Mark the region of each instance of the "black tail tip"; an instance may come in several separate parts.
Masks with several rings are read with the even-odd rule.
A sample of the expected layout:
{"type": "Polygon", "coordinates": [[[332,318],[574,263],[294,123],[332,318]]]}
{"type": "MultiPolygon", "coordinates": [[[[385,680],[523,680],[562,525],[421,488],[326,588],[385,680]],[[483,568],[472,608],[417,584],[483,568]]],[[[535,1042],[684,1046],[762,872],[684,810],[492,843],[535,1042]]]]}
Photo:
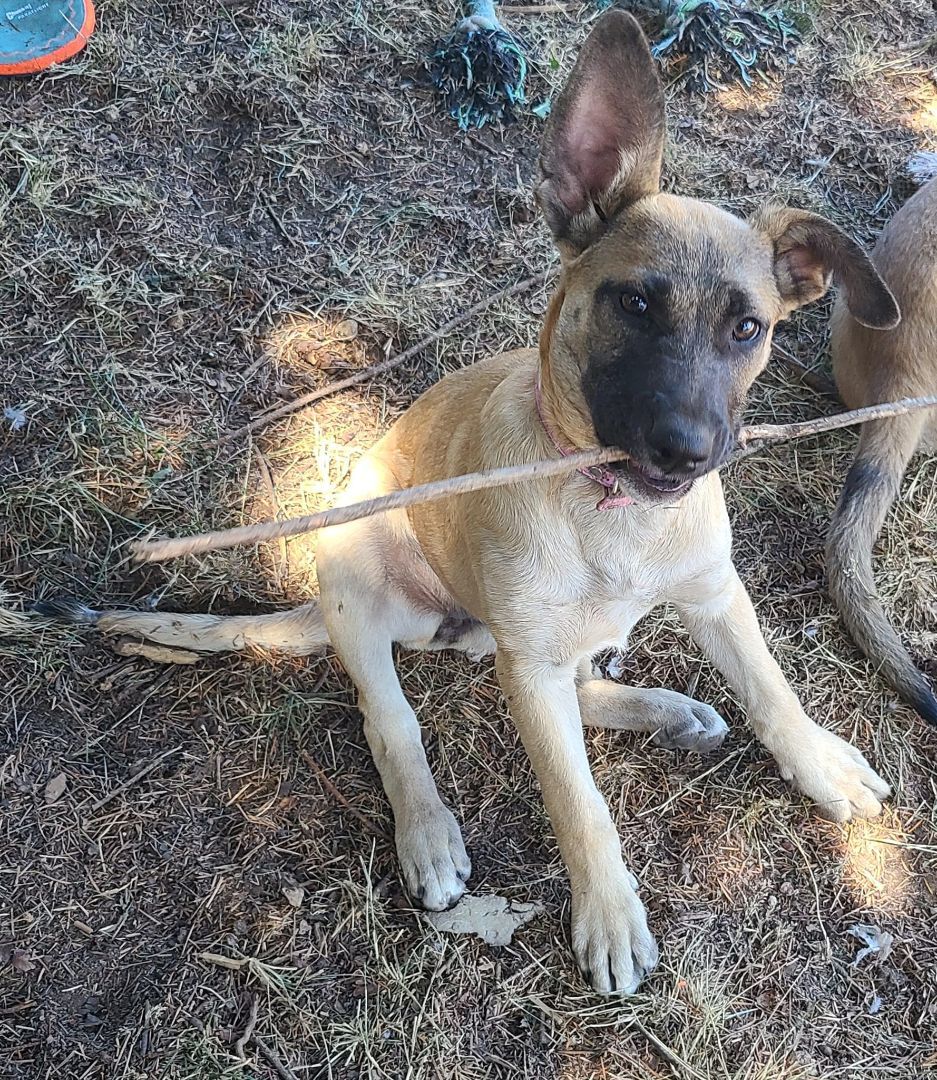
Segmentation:
{"type": "Polygon", "coordinates": [[[907,693],[906,700],[929,726],[937,728],[937,696],[924,684],[907,693]]]}
{"type": "Polygon", "coordinates": [[[58,621],[72,624],[91,625],[95,624],[100,616],[100,612],[85,605],[74,598],[68,597],[63,597],[50,600],[36,601],[29,606],[29,611],[33,614],[58,621]]]}

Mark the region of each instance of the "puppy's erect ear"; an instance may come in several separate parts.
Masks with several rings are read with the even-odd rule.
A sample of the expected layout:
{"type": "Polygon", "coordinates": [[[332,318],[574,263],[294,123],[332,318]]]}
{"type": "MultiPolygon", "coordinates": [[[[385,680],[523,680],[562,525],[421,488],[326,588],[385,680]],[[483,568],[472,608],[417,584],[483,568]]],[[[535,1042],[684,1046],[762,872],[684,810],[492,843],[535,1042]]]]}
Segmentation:
{"type": "Polygon", "coordinates": [[[570,78],[555,103],[544,132],[540,160],[542,179],[536,194],[563,260],[575,258],[603,232],[608,220],[626,204],[658,191],[665,132],[665,104],[662,86],[644,34],[633,16],[615,9],[601,17],[583,45],[570,78]]]}
{"type": "Polygon", "coordinates": [[[892,329],[900,320],[900,312],[892,294],[867,255],[846,233],[822,217],[805,211],[770,206],[753,219],[752,226],[767,236],[774,249],[774,263],[777,285],[787,313],[825,294],[832,280],[843,290],[848,310],[861,325],[876,329],[892,329]]]}

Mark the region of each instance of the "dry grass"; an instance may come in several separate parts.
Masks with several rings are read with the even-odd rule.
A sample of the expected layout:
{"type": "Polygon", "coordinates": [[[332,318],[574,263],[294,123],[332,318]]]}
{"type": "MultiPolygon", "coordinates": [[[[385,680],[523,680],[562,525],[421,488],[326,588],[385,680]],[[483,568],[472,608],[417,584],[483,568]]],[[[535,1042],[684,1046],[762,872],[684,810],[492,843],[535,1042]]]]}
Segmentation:
{"type": "MultiPolygon", "coordinates": [[[[539,122],[462,137],[409,82],[428,43],[454,20],[454,3],[150,5],[103,3],[99,33],[75,63],[9,87],[0,150],[0,405],[26,409],[27,426],[0,438],[0,707],[8,720],[0,767],[0,950],[0,1072],[17,1080],[270,1078],[277,1074],[257,1040],[236,1051],[256,1002],[258,1039],[299,1078],[677,1077],[686,1080],[917,1079],[935,1067],[937,859],[933,739],[883,688],[843,635],[823,589],[824,530],[854,437],[836,434],[747,460],[726,477],[739,561],[776,654],[812,713],[858,741],[898,790],[883,822],[845,829],[814,820],[748,738],[733,700],[666,611],[639,627],[624,677],[689,691],[723,709],[736,731],[712,761],[674,756],[605,731],[587,736],[599,786],[608,797],[662,944],[663,966],[633,1002],[598,1002],[571,970],[567,886],[534,783],[488,668],[447,656],[401,656],[403,683],[425,720],[434,774],[464,826],[477,888],[544,903],[545,912],[503,950],[435,934],[401,897],[387,811],[343,674],[333,661],[222,657],[187,670],[116,657],[86,634],[17,630],[19,602],[59,590],[98,600],[242,611],[314,595],[314,539],[138,570],[125,562],[122,545],[145,525],[181,533],[317,508],[333,499],[356,455],[439,375],[502,347],[535,342],[545,291],[501,304],[388,379],[327,401],[231,452],[204,446],[254,413],[413,342],[485,293],[539,270],[554,258],[530,198],[539,122]],[[852,923],[877,923],[897,938],[888,961],[855,967],[852,923]],[[304,748],[339,786],[347,806],[322,789],[300,752],[304,748]],[[99,805],[163,754],[156,767],[99,805]]],[[[901,0],[880,15],[840,0],[819,9],[816,28],[784,82],[703,102],[672,94],[668,184],[747,213],[771,195],[825,211],[868,242],[895,208],[890,183],[911,151],[930,144],[933,52],[905,48],[934,38],[929,0],[901,0]]],[[[935,462],[914,464],[880,547],[878,577],[907,639],[922,658],[934,651],[935,462]]],[[[557,87],[584,32],[576,12],[523,20],[538,57],[532,100],[557,87]]],[[[762,380],[751,414],[764,419],[806,417],[817,405],[777,370],[762,380]]],[[[823,352],[825,306],[798,317],[780,340],[811,366],[823,352]]]]}

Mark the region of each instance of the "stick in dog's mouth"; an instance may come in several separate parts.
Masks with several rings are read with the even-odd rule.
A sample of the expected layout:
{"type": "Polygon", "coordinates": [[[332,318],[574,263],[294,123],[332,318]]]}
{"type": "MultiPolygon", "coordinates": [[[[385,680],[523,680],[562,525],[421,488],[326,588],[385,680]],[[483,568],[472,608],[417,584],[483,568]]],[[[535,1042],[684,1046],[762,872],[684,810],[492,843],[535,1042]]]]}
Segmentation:
{"type": "MultiPolygon", "coordinates": [[[[329,527],[374,514],[482,489],[559,475],[595,465],[628,462],[623,451],[606,448],[579,452],[567,457],[515,466],[508,466],[397,490],[386,495],[285,521],[267,522],[172,540],[139,540],[131,543],[131,552],[138,561],[153,562],[206,551],[249,545],[329,527]]],[[[906,399],[867,407],[809,421],[775,425],[768,424],[744,427],[739,431],[737,447],[720,463],[719,468],[748,456],[767,445],[924,408],[937,408],[937,396],[906,399]]]]}

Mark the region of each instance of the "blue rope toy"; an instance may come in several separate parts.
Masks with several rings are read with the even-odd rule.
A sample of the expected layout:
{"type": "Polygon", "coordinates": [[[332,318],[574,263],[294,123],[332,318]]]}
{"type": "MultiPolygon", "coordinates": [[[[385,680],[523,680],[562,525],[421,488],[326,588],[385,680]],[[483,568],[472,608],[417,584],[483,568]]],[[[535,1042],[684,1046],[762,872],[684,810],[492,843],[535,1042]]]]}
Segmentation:
{"type": "MultiPolygon", "coordinates": [[[[661,18],[660,39],[651,48],[656,58],[672,63],[678,80],[697,93],[715,90],[736,79],[751,87],[754,75],[764,75],[794,62],[794,49],[801,41],[800,31],[779,5],[759,9],[742,0],[632,0],[620,6],[654,13],[661,18]]],[[[493,0],[471,0],[468,14],[450,34],[439,42],[425,65],[431,83],[460,129],[480,128],[490,121],[508,121],[516,118],[516,107],[525,105],[525,83],[528,67],[521,42],[498,21],[493,0]]],[[[549,110],[549,101],[531,110],[543,119],[549,110]]],[[[600,10],[615,6],[614,0],[594,0],[600,10]]]]}
{"type": "Polygon", "coordinates": [[[753,74],[764,75],[794,62],[793,49],[802,40],[799,31],[780,6],[761,9],[728,0],[664,0],[659,6],[665,16],[662,38],[651,49],[656,58],[684,63],[677,79],[696,92],[706,92],[716,89],[737,78],[750,88],[753,74]]]}
{"type": "Polygon", "coordinates": [[[515,107],[525,103],[525,81],[527,74],[527,62],[519,42],[498,20],[492,0],[474,0],[469,6],[469,13],[450,34],[439,42],[426,64],[431,83],[442,98],[446,109],[462,130],[482,126],[490,121],[515,119],[515,107]]]}

